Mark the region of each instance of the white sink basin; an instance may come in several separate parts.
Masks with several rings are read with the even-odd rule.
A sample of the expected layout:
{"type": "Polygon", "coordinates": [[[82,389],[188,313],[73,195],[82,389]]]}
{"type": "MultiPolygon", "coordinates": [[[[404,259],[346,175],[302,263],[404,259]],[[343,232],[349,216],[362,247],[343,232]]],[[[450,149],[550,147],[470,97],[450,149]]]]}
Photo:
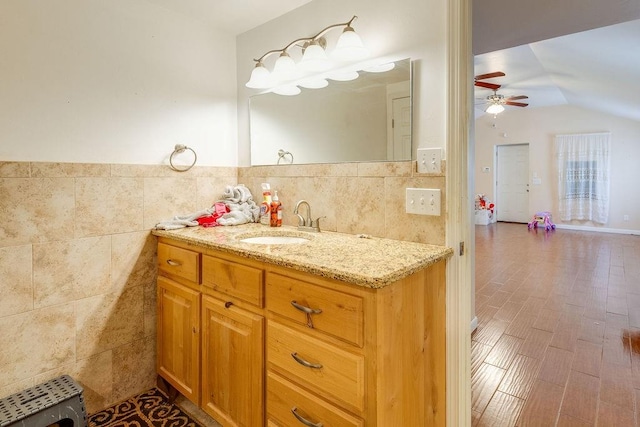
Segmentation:
{"type": "Polygon", "coordinates": [[[291,236],[278,235],[278,236],[273,235],[271,236],[260,236],[244,238],[239,241],[244,243],[261,244],[299,244],[309,242],[309,239],[303,237],[291,236]]]}

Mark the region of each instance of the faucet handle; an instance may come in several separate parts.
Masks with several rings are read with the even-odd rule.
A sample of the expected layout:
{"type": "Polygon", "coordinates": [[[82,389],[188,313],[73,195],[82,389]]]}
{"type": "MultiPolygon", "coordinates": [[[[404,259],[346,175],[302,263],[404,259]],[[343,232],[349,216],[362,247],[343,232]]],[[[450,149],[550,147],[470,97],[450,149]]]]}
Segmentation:
{"type": "Polygon", "coordinates": [[[310,226],[314,228],[318,231],[320,231],[320,219],[326,218],[326,216],[320,216],[322,217],[318,217],[316,220],[312,220],[310,226]]]}

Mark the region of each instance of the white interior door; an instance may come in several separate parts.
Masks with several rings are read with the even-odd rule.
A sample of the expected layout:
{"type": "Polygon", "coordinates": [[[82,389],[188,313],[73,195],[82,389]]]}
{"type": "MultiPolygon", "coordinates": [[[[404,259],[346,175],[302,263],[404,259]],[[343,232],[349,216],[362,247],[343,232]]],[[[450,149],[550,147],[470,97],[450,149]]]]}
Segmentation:
{"type": "Polygon", "coordinates": [[[409,97],[401,97],[399,98],[394,98],[392,102],[392,115],[393,137],[391,143],[391,147],[388,148],[389,160],[406,160],[411,159],[411,106],[409,97]]]}
{"type": "Polygon", "coordinates": [[[505,145],[497,147],[496,172],[496,209],[498,221],[527,223],[532,215],[529,211],[529,144],[523,144],[521,145],[505,145]]]}

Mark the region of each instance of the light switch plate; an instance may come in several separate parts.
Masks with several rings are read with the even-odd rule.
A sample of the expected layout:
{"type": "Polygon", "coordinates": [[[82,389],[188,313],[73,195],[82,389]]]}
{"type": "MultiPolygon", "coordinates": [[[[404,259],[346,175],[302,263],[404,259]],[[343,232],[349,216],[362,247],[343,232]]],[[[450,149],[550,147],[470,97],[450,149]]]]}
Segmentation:
{"type": "Polygon", "coordinates": [[[417,173],[441,173],[442,148],[419,148],[417,151],[417,173]]]}
{"type": "Polygon", "coordinates": [[[439,189],[410,188],[406,188],[406,213],[422,215],[428,215],[439,216],[441,213],[441,193],[439,189]]]}

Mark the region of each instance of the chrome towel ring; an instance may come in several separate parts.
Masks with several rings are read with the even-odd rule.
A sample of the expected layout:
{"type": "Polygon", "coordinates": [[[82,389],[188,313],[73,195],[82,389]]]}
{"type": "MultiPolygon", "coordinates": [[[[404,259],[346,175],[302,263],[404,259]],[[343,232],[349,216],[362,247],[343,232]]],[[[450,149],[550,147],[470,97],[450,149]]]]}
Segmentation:
{"type": "Polygon", "coordinates": [[[197,160],[197,155],[193,149],[184,145],[180,144],[176,144],[174,150],[169,157],[170,167],[174,170],[178,172],[183,172],[187,171],[192,168],[195,164],[197,160]],[[175,155],[185,152],[187,149],[193,153],[193,161],[189,166],[184,166],[176,167],[173,162],[175,155]]]}
{"type": "Polygon", "coordinates": [[[289,156],[290,158],[289,164],[293,164],[293,154],[288,151],[282,150],[284,149],[279,149],[278,152],[278,156],[277,165],[279,165],[281,160],[286,160],[285,157],[285,156],[289,156]]]}

